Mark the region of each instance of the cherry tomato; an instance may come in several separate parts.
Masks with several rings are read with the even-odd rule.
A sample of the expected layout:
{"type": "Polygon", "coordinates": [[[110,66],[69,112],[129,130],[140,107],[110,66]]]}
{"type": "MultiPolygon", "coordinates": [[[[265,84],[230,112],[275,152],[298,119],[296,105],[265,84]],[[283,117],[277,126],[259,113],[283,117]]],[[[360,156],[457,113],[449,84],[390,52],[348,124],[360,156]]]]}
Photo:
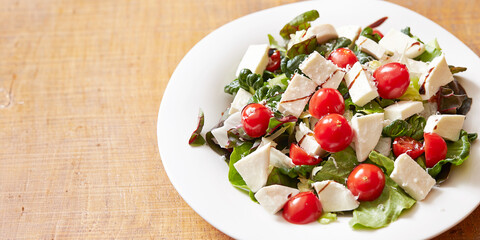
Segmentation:
{"type": "Polygon", "coordinates": [[[315,139],[324,150],[331,152],[338,152],[344,149],[349,146],[353,138],[354,134],[353,130],[346,119],[341,115],[334,113],[325,116],[320,119],[315,126],[314,131],[315,139]]]}
{"type": "Polygon", "coordinates": [[[309,111],[311,115],[318,119],[325,115],[330,113],[334,113],[343,114],[345,109],[344,99],[339,91],[335,89],[329,88],[322,88],[315,92],[314,95],[310,98],[309,105],[309,111]]]}
{"type": "Polygon", "coordinates": [[[317,158],[309,155],[300,147],[292,142],[290,149],[290,151],[289,155],[295,165],[316,165],[321,162],[321,158],[317,158]]]}
{"type": "Polygon", "coordinates": [[[425,141],[424,140],[425,156],[425,161],[426,167],[430,168],[434,166],[441,160],[445,159],[446,158],[447,150],[447,146],[445,140],[439,135],[435,133],[424,133],[424,137],[425,141]]]}
{"type": "Polygon", "coordinates": [[[373,29],[373,32],[371,33],[375,34],[375,33],[379,35],[381,39],[382,38],[385,36],[377,29],[373,29]]]}
{"type": "Polygon", "coordinates": [[[242,111],[242,117],[241,121],[245,131],[250,137],[255,138],[263,136],[266,132],[270,119],[273,115],[270,109],[265,106],[261,104],[255,103],[246,105],[242,111]]]}
{"type": "Polygon", "coordinates": [[[356,56],[353,51],[347,48],[339,48],[333,51],[332,51],[328,57],[328,59],[341,68],[351,68],[358,60],[356,56]]]}
{"type": "Polygon", "coordinates": [[[410,137],[406,136],[402,136],[394,139],[393,144],[393,151],[395,156],[397,157],[403,153],[407,153],[411,158],[415,159],[424,153],[424,149],[422,143],[410,137]]]}
{"type": "Polygon", "coordinates": [[[393,63],[388,63],[378,68],[374,71],[373,75],[377,84],[378,92],[380,97],[388,99],[393,99],[401,97],[406,91],[410,83],[409,74],[407,67],[403,64],[396,62],[391,62],[393,63]]]}
{"type": "Polygon", "coordinates": [[[283,214],[284,219],[291,223],[298,224],[306,224],[312,222],[316,220],[321,216],[322,212],[322,206],[320,200],[311,192],[302,192],[290,198],[286,203],[283,208],[283,214]]]}
{"type": "Polygon", "coordinates": [[[273,72],[279,68],[280,67],[281,59],[280,53],[277,49],[269,58],[269,60],[266,69],[267,70],[271,72],[273,72]]]}
{"type": "Polygon", "coordinates": [[[347,186],[354,196],[358,196],[358,201],[372,201],[378,198],[381,194],[385,185],[385,177],[383,172],[380,168],[375,165],[371,164],[361,164],[356,167],[353,170],[349,175],[347,181],[347,186]]]}

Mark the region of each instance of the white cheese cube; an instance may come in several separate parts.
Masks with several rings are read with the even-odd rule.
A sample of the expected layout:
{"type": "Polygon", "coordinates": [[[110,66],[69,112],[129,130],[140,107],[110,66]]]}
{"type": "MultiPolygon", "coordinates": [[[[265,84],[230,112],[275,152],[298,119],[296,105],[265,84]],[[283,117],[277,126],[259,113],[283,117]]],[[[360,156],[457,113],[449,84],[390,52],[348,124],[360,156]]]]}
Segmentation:
{"type": "Polygon", "coordinates": [[[269,58],[268,54],[269,48],[269,44],[262,44],[258,45],[250,45],[247,50],[242,59],[238,67],[236,72],[236,76],[238,76],[241,70],[246,68],[250,70],[254,73],[262,75],[264,70],[265,70],[268,63],[269,58]]]}
{"type": "Polygon", "coordinates": [[[427,100],[437,93],[441,86],[446,85],[454,79],[452,74],[445,59],[445,57],[442,53],[442,55],[437,57],[431,61],[428,65],[428,70],[422,74],[419,80],[420,90],[421,96],[423,100],[427,100]]]}
{"type": "Polygon", "coordinates": [[[305,124],[306,123],[301,122],[296,128],[295,137],[298,144],[305,152],[311,156],[312,156],[316,157],[324,155],[326,151],[322,149],[316,140],[313,131],[310,130],[305,124]]]}
{"type": "Polygon", "coordinates": [[[411,59],[407,58],[406,61],[406,63],[404,62],[402,63],[406,64],[406,65],[410,75],[410,78],[415,77],[416,77],[420,78],[423,73],[427,72],[428,66],[428,64],[424,62],[411,59]]]}
{"type": "Polygon", "coordinates": [[[428,173],[409,156],[405,153],[397,157],[394,163],[394,169],[389,177],[394,181],[412,197],[419,201],[423,200],[427,195],[436,182],[428,173]]]}
{"type": "Polygon", "coordinates": [[[239,88],[238,92],[237,92],[229,110],[229,114],[232,114],[236,112],[242,111],[244,107],[248,104],[248,102],[252,96],[252,94],[242,88],[239,88]]]}
{"type": "Polygon", "coordinates": [[[218,144],[223,148],[225,148],[228,144],[229,139],[228,141],[227,131],[233,128],[235,128],[242,125],[241,120],[241,114],[240,112],[236,112],[231,115],[224,121],[224,125],[221,127],[214,129],[211,131],[218,144]]]}
{"type": "Polygon", "coordinates": [[[404,53],[406,57],[410,58],[414,58],[422,54],[425,50],[425,45],[416,40],[395,29],[391,29],[379,42],[381,46],[392,52],[404,53]]]}
{"type": "Polygon", "coordinates": [[[274,214],[281,210],[287,201],[292,197],[298,194],[299,190],[297,189],[280,185],[271,185],[262,188],[254,195],[257,200],[262,207],[269,213],[274,214]]]}
{"type": "Polygon", "coordinates": [[[384,55],[386,51],[386,49],[374,41],[370,39],[363,36],[360,36],[356,42],[360,50],[371,55],[378,60],[382,58],[384,55]]]}
{"type": "Polygon", "coordinates": [[[345,73],[343,70],[339,69],[337,69],[337,70],[333,72],[333,74],[329,76],[330,77],[326,79],[325,82],[320,85],[321,88],[329,88],[338,89],[339,86],[344,77],[345,73]]]}
{"type": "Polygon", "coordinates": [[[307,76],[318,85],[323,84],[326,80],[330,78],[338,68],[335,64],[321,56],[317,51],[313,51],[299,66],[299,69],[307,76]]]}
{"type": "Polygon", "coordinates": [[[347,25],[345,26],[344,26],[336,28],[336,30],[339,38],[340,37],[344,37],[350,39],[352,42],[352,44],[356,41],[361,32],[362,28],[360,26],[352,25],[347,25]]]}
{"type": "Polygon", "coordinates": [[[233,164],[235,168],[241,176],[251,191],[256,192],[260,189],[266,184],[268,178],[270,155],[271,145],[267,144],[251,153],[233,164]]]}
{"type": "Polygon", "coordinates": [[[312,94],[313,94],[316,88],[317,84],[305,77],[299,74],[295,74],[289,84],[278,105],[278,110],[285,115],[290,115],[294,116],[298,118],[303,111],[312,94]]]}
{"type": "Polygon", "coordinates": [[[351,123],[352,129],[354,130],[355,134],[353,141],[355,144],[355,148],[357,159],[360,163],[367,159],[370,153],[375,147],[380,139],[383,127],[384,113],[373,113],[375,114],[363,115],[356,115],[352,118],[351,123]]]}
{"type": "Polygon", "coordinates": [[[359,206],[359,203],[349,189],[348,189],[343,185],[334,181],[330,180],[324,180],[326,181],[316,182],[312,184],[318,194],[319,199],[321,203],[324,212],[328,212],[347,211],[355,209],[359,206]]]}
{"type": "Polygon", "coordinates": [[[379,96],[375,84],[371,78],[370,74],[365,71],[359,62],[356,62],[349,71],[345,74],[344,78],[348,87],[351,98],[354,103],[359,106],[363,106],[375,98],[379,96]]]}
{"type": "Polygon", "coordinates": [[[389,52],[387,51],[383,56],[380,60],[379,58],[380,65],[384,65],[388,63],[395,62],[402,62],[402,60],[404,57],[405,56],[397,52],[389,52]]]}
{"type": "Polygon", "coordinates": [[[277,149],[273,147],[272,147],[270,151],[270,165],[279,168],[291,168],[295,167],[295,165],[292,161],[292,159],[277,149]]]}
{"type": "Polygon", "coordinates": [[[400,101],[398,102],[393,104],[389,106],[384,109],[385,119],[391,120],[393,121],[399,119],[403,120],[417,113],[421,113],[424,109],[423,104],[421,101],[400,101]]]}
{"type": "Polygon", "coordinates": [[[385,156],[389,156],[391,151],[391,138],[387,137],[381,137],[378,142],[374,149],[375,150],[379,152],[381,154],[385,156]]]}
{"type": "Polygon", "coordinates": [[[322,24],[314,26],[313,26],[309,28],[308,29],[306,33],[305,38],[308,38],[312,36],[315,36],[317,40],[317,43],[321,44],[326,42],[331,39],[338,38],[338,35],[334,27],[330,24],[322,24]]]}
{"type": "Polygon", "coordinates": [[[465,119],[464,115],[445,114],[443,115],[433,115],[428,118],[423,132],[430,133],[435,133],[448,140],[455,141],[459,139],[461,129],[463,128],[463,124],[465,119]]]}

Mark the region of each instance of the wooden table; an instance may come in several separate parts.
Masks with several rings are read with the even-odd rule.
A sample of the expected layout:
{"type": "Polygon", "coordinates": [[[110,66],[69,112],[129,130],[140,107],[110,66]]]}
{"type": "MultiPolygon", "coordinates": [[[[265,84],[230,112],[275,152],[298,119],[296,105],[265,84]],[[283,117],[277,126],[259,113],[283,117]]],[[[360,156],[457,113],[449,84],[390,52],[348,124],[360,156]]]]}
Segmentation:
{"type": "MultiPolygon", "coordinates": [[[[126,239],[160,238],[223,239],[229,238],[208,224],[186,204],[171,185],[164,171],[158,152],[156,137],[157,111],[170,76],[181,59],[193,45],[217,27],[248,13],[282,4],[294,2],[293,0],[245,0],[239,1],[207,0],[203,1],[189,0],[141,1],[115,0],[66,1],[56,0],[30,1],[0,0],[0,105],[0,113],[0,238],[7,239],[121,238],[126,239]]],[[[393,0],[397,3],[425,15],[457,36],[476,52],[480,54],[480,3],[474,0],[422,1],[407,1],[393,0]]],[[[480,209],[476,209],[468,218],[436,239],[480,239],[480,231],[476,223],[480,221],[480,209]]]]}

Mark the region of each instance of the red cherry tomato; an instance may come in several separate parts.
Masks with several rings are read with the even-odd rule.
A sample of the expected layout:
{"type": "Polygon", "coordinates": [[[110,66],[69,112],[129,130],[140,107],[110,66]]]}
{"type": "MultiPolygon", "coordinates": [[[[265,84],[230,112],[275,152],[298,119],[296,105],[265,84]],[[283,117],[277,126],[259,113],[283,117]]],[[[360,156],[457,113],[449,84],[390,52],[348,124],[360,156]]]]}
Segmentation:
{"type": "Polygon", "coordinates": [[[351,68],[358,60],[356,56],[353,51],[347,48],[339,48],[333,51],[332,51],[328,57],[328,59],[341,68],[351,68]]]}
{"type": "Polygon", "coordinates": [[[375,34],[375,33],[379,35],[381,39],[382,38],[385,36],[377,29],[373,29],[373,32],[371,33],[375,34]]]}
{"type": "Polygon", "coordinates": [[[271,72],[273,72],[276,70],[280,67],[281,60],[281,56],[279,51],[277,50],[270,56],[266,69],[267,70],[271,72]]]}
{"type": "Polygon", "coordinates": [[[346,119],[341,115],[334,113],[325,116],[319,120],[314,129],[314,134],[316,140],[323,149],[330,152],[338,152],[344,149],[349,146],[353,138],[354,134],[353,130],[346,119]]]}
{"type": "Polygon", "coordinates": [[[410,83],[409,74],[407,67],[403,64],[396,62],[391,62],[393,63],[388,63],[378,68],[374,71],[373,75],[377,84],[378,92],[380,97],[388,99],[393,99],[401,97],[406,91],[410,83]]]}
{"type": "Polygon", "coordinates": [[[270,119],[273,115],[270,109],[265,106],[261,104],[255,103],[246,105],[242,111],[242,119],[241,119],[243,127],[245,131],[250,137],[255,138],[263,136],[266,132],[270,119]]]}
{"type": "Polygon", "coordinates": [[[439,135],[435,133],[424,133],[424,137],[425,141],[424,140],[425,156],[425,161],[426,167],[430,168],[434,166],[441,160],[445,159],[446,158],[447,150],[447,146],[445,140],[439,135]]]}
{"type": "Polygon", "coordinates": [[[320,200],[311,192],[302,192],[289,199],[286,203],[283,208],[283,214],[284,219],[291,223],[298,224],[306,224],[312,222],[316,220],[321,216],[322,212],[322,206],[320,200]]]}
{"type": "Polygon", "coordinates": [[[290,149],[290,151],[289,155],[295,165],[316,165],[321,162],[321,158],[317,158],[309,155],[300,147],[292,142],[290,149]]]}
{"type": "Polygon", "coordinates": [[[385,185],[385,177],[383,172],[380,168],[375,165],[371,164],[361,164],[356,167],[353,170],[349,175],[347,181],[347,186],[354,196],[358,196],[358,201],[372,201],[378,198],[381,194],[385,185]]]}
{"type": "Polygon", "coordinates": [[[402,136],[394,139],[393,144],[393,151],[395,156],[397,157],[403,153],[407,153],[411,158],[415,159],[424,153],[424,149],[422,143],[410,137],[406,136],[402,136]]]}
{"type": "Polygon", "coordinates": [[[309,111],[311,115],[318,119],[325,115],[330,113],[334,113],[343,114],[345,109],[344,99],[339,91],[335,89],[329,88],[322,88],[315,92],[314,95],[310,98],[309,105],[309,111]]]}

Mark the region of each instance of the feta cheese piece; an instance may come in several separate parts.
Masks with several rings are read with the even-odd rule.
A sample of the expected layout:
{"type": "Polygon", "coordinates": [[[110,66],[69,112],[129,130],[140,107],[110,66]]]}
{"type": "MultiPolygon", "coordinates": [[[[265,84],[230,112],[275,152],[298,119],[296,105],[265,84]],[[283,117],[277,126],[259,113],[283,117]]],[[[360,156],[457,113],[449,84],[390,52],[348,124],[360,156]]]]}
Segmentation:
{"type": "Polygon", "coordinates": [[[356,62],[349,71],[345,74],[344,78],[348,87],[351,98],[354,103],[359,106],[363,106],[375,98],[379,96],[375,85],[369,73],[365,71],[359,62],[356,62]]]}
{"type": "Polygon", "coordinates": [[[290,115],[294,116],[298,118],[303,111],[312,94],[313,94],[316,88],[317,84],[305,77],[296,73],[292,78],[289,84],[278,105],[278,110],[285,115],[290,115]]]}
{"type": "Polygon", "coordinates": [[[247,50],[242,59],[238,67],[236,72],[236,76],[238,76],[241,70],[246,68],[250,70],[254,73],[262,75],[264,70],[265,70],[268,63],[269,57],[268,58],[269,44],[261,44],[259,45],[250,45],[247,50]]]}
{"type": "Polygon", "coordinates": [[[317,43],[321,44],[326,42],[331,39],[338,38],[338,35],[334,27],[330,24],[319,24],[321,25],[312,26],[308,29],[306,33],[305,38],[308,38],[312,36],[316,36],[317,43]]]}
{"type": "Polygon", "coordinates": [[[326,79],[325,82],[320,85],[321,88],[330,88],[337,89],[339,86],[344,77],[345,73],[345,71],[340,69],[335,70],[332,75],[328,76],[330,77],[326,79]]]}
{"type": "Polygon", "coordinates": [[[273,166],[279,168],[291,168],[295,167],[295,165],[292,161],[292,159],[283,153],[279,150],[273,147],[272,147],[270,151],[270,166],[273,166]]]}
{"type": "Polygon", "coordinates": [[[299,66],[299,69],[307,76],[318,85],[322,84],[333,75],[338,68],[335,64],[321,56],[317,51],[313,51],[299,66]]]}
{"type": "Polygon", "coordinates": [[[297,189],[280,185],[271,185],[262,188],[254,195],[257,200],[262,207],[269,213],[274,214],[281,210],[287,201],[293,196],[297,195],[300,191],[297,189]]]}
{"type": "Polygon", "coordinates": [[[415,77],[416,77],[420,78],[422,74],[426,72],[428,68],[428,64],[424,62],[411,59],[407,58],[406,60],[407,61],[402,63],[406,64],[406,65],[410,75],[410,78],[415,77]]]}
{"type": "Polygon", "coordinates": [[[312,156],[316,157],[324,155],[326,151],[322,149],[316,140],[313,131],[308,128],[305,123],[301,122],[296,128],[295,136],[296,140],[301,148],[308,154],[312,156]]]}
{"type": "Polygon", "coordinates": [[[271,144],[267,144],[251,153],[233,164],[235,168],[241,176],[251,191],[256,192],[260,189],[266,184],[268,177],[270,157],[271,144]]]}
{"type": "Polygon", "coordinates": [[[428,65],[428,70],[422,74],[419,80],[419,85],[421,86],[419,91],[423,100],[427,100],[437,93],[441,86],[446,85],[454,79],[452,74],[445,59],[445,57],[442,53],[442,55],[437,57],[431,61],[428,65]]]}
{"type": "Polygon", "coordinates": [[[422,43],[395,29],[392,29],[379,41],[379,45],[390,51],[395,52],[404,53],[406,57],[410,58],[414,58],[420,55],[425,51],[425,47],[422,43]]]}
{"type": "Polygon", "coordinates": [[[443,115],[433,115],[428,118],[423,132],[430,133],[435,133],[448,140],[455,141],[459,139],[461,129],[462,129],[465,118],[465,115],[445,114],[443,115]]]}
{"type": "Polygon", "coordinates": [[[381,154],[385,156],[389,156],[391,151],[391,149],[392,139],[388,137],[381,137],[378,142],[374,149],[375,150],[377,151],[381,154]]]}
{"type": "Polygon", "coordinates": [[[238,126],[241,126],[241,114],[240,112],[236,112],[231,115],[224,121],[224,125],[221,127],[214,129],[211,131],[218,144],[223,148],[224,148],[228,145],[229,139],[228,141],[227,131],[238,126]]]}
{"type": "Polygon", "coordinates": [[[393,104],[389,106],[384,109],[385,119],[391,120],[393,121],[399,119],[403,120],[417,113],[421,113],[424,109],[423,104],[421,101],[400,101],[398,102],[393,104]]]}
{"type": "Polygon", "coordinates": [[[375,114],[363,115],[356,115],[352,118],[351,123],[352,129],[354,130],[355,134],[353,141],[355,144],[355,148],[357,159],[360,163],[361,162],[365,161],[370,153],[375,147],[380,139],[383,127],[384,113],[373,113],[375,114]]]}
{"type": "Polygon", "coordinates": [[[363,36],[360,36],[356,42],[360,50],[371,55],[378,60],[382,58],[384,55],[386,51],[386,49],[374,41],[370,39],[363,36]]]}
{"type": "Polygon", "coordinates": [[[423,200],[427,195],[436,182],[428,173],[409,156],[405,153],[397,157],[394,163],[394,169],[389,177],[394,181],[412,197],[419,201],[423,200]]]}
{"type": "Polygon", "coordinates": [[[352,42],[351,46],[352,45],[354,44],[360,34],[362,29],[360,26],[352,25],[347,25],[345,26],[344,26],[336,28],[336,30],[339,38],[340,37],[344,37],[350,39],[352,42]]]}
{"type": "Polygon", "coordinates": [[[252,96],[252,94],[242,88],[239,88],[238,92],[237,92],[229,110],[229,114],[233,114],[233,113],[241,111],[248,103],[248,102],[252,96]]]}
{"type": "Polygon", "coordinates": [[[343,185],[334,181],[330,180],[324,180],[326,181],[316,182],[312,184],[318,194],[318,196],[322,205],[323,211],[327,212],[346,211],[356,209],[359,205],[359,203],[349,189],[348,189],[343,185]]]}

